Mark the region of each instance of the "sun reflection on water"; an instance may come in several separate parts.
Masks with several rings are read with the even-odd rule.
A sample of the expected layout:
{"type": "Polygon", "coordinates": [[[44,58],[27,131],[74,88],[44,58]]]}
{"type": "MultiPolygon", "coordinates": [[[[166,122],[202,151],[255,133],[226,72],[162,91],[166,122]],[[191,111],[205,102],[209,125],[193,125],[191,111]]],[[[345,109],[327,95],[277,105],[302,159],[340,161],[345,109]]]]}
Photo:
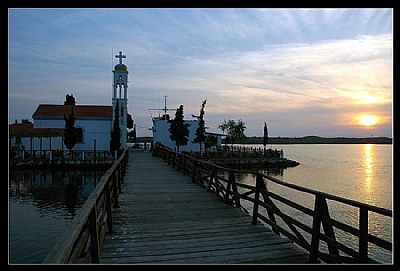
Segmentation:
{"type": "Polygon", "coordinates": [[[364,159],[365,179],[365,189],[366,195],[369,197],[365,200],[369,200],[371,199],[371,195],[373,191],[373,185],[374,165],[374,161],[373,148],[371,144],[365,144],[364,147],[364,159]]]}

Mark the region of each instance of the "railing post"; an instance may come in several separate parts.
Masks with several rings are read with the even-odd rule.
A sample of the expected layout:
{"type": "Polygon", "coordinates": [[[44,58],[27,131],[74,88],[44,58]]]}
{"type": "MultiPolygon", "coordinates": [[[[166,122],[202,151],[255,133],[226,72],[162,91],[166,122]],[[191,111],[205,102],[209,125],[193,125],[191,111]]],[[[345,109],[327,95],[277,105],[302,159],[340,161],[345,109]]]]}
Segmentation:
{"type": "Polygon", "coordinates": [[[94,263],[99,263],[100,261],[100,251],[99,247],[98,228],[97,221],[96,206],[94,206],[94,207],[91,211],[89,217],[89,224],[90,244],[92,258],[91,262],[94,263]]]}
{"type": "Polygon", "coordinates": [[[366,208],[360,207],[359,212],[360,210],[359,217],[359,262],[368,262],[368,209],[366,208]]]}
{"type": "Polygon", "coordinates": [[[313,218],[312,235],[310,253],[309,257],[309,261],[310,263],[314,263],[318,262],[319,245],[320,237],[320,230],[322,214],[322,205],[321,203],[324,199],[319,195],[315,195],[314,215],[313,218]]]}
{"type": "Polygon", "coordinates": [[[257,224],[258,208],[259,204],[259,200],[260,190],[261,182],[263,182],[263,179],[261,175],[259,174],[257,174],[256,179],[256,188],[254,201],[253,212],[252,220],[252,224],[257,224]]]}
{"type": "Polygon", "coordinates": [[[107,219],[108,232],[113,232],[113,225],[112,216],[111,199],[110,191],[109,187],[109,183],[108,182],[105,186],[106,205],[107,219]]]}
{"type": "MultiPolygon", "coordinates": [[[[266,187],[264,181],[264,179],[262,175],[258,174],[257,177],[258,180],[257,183],[259,191],[263,197],[263,199],[264,203],[265,203],[271,207],[271,209],[267,207],[267,211],[268,217],[274,224],[277,224],[276,221],[274,213],[279,213],[280,211],[279,209],[272,201],[268,196],[266,187]],[[276,209],[274,210],[270,210],[272,209],[276,209]]],[[[272,227],[273,232],[278,235],[280,235],[279,230],[278,230],[274,227],[272,227]]],[[[287,223],[284,218],[283,219],[288,225],[291,228],[290,223],[287,223]]],[[[294,230],[295,231],[296,230],[292,228],[292,230],[294,230]]]]}
{"type": "MultiPolygon", "coordinates": [[[[325,235],[334,240],[336,240],[334,230],[332,225],[325,222],[324,221],[322,218],[330,218],[328,207],[327,203],[325,198],[322,198],[320,204],[322,217],[321,219],[322,220],[322,224],[324,231],[325,235]]],[[[335,255],[339,255],[339,252],[338,248],[333,247],[331,244],[328,244],[328,249],[330,254],[335,255]]]]}
{"type": "Polygon", "coordinates": [[[232,185],[232,190],[235,203],[236,207],[239,208],[241,207],[239,194],[238,191],[236,181],[234,178],[232,185]]]}
{"type": "MultiPolygon", "coordinates": [[[[216,176],[217,172],[217,171],[216,167],[213,167],[210,179],[206,187],[206,191],[208,192],[212,191],[211,190],[212,183],[216,176]]],[[[197,164],[197,161],[196,162],[197,164]]]]}
{"type": "Polygon", "coordinates": [[[121,193],[122,189],[121,188],[121,179],[120,164],[118,165],[117,166],[115,170],[116,177],[118,190],[118,193],[121,193]]]}
{"type": "Polygon", "coordinates": [[[125,156],[124,163],[124,175],[125,175],[127,170],[129,157],[129,151],[127,151],[125,156]]]}
{"type": "Polygon", "coordinates": [[[119,208],[120,206],[119,207],[118,197],[118,193],[117,178],[115,170],[112,174],[111,179],[112,177],[112,183],[114,194],[113,192],[114,198],[113,197],[114,202],[114,206],[112,207],[116,208],[119,208]]]}
{"type": "Polygon", "coordinates": [[[235,177],[233,172],[231,170],[229,174],[228,181],[226,191],[224,198],[224,202],[227,203],[229,202],[229,198],[231,187],[233,182],[235,182],[235,177]]]}

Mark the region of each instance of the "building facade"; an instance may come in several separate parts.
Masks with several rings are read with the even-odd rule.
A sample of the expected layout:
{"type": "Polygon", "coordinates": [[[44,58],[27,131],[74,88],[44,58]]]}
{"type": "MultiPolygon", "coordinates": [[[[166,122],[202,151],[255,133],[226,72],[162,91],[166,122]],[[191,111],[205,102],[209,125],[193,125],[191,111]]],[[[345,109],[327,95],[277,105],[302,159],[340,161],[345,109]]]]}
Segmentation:
{"type": "MultiPolygon", "coordinates": [[[[172,149],[177,149],[176,142],[171,140],[169,130],[171,123],[168,113],[160,117],[153,117],[152,119],[153,125],[152,129],[153,135],[153,145],[159,143],[172,149]]],[[[198,127],[199,123],[198,119],[193,120],[184,120],[188,125],[189,133],[187,145],[183,145],[179,147],[179,151],[205,152],[205,146],[203,142],[200,148],[200,143],[192,143],[196,137],[196,131],[198,127]]],[[[207,151],[216,151],[221,145],[222,137],[223,135],[215,133],[212,133],[205,131],[205,135],[209,138],[213,137],[213,142],[207,147],[207,151]]]]}
{"type": "Polygon", "coordinates": [[[120,140],[122,149],[126,148],[127,128],[127,106],[128,70],[126,65],[122,63],[122,59],[127,57],[120,52],[114,57],[119,58],[119,63],[114,67],[113,76],[112,105],[75,105],[75,98],[71,95],[66,95],[66,100],[63,105],[47,104],[40,104],[32,116],[33,123],[25,120],[21,123],[16,123],[9,125],[9,141],[10,147],[27,150],[63,150],[66,148],[64,142],[65,117],[69,117],[72,113],[75,117],[75,122],[74,126],[77,132],[77,141],[72,150],[110,150],[111,130],[112,130],[117,104],[119,115],[119,125],[121,132],[121,136],[120,140]]]}

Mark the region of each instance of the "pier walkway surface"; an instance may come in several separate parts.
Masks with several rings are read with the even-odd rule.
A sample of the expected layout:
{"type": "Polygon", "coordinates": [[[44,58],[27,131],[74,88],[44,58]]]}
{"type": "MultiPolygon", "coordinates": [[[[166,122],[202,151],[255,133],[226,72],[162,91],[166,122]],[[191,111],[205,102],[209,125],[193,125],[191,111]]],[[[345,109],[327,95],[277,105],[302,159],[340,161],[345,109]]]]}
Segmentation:
{"type": "Polygon", "coordinates": [[[119,208],[113,209],[113,233],[106,234],[105,240],[100,259],[100,264],[230,264],[307,263],[309,258],[308,252],[298,247],[290,240],[277,235],[260,223],[253,225],[251,221],[251,216],[238,208],[222,202],[215,194],[205,191],[204,187],[192,182],[190,178],[168,165],[159,158],[152,156],[151,152],[140,149],[131,149],[126,173],[119,198],[119,208]]]}

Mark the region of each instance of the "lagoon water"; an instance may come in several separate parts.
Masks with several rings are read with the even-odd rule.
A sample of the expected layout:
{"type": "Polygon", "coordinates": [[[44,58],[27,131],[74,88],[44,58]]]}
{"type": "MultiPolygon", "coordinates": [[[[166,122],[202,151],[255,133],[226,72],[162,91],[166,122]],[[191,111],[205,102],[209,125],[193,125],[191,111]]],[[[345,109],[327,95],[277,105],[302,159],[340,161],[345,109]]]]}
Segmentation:
{"type": "MultiPolygon", "coordinates": [[[[23,264],[40,263],[65,229],[102,176],[102,172],[79,172],[71,173],[31,171],[10,172],[9,189],[9,263],[14,264],[23,264]]],[[[299,166],[282,170],[277,173],[270,173],[273,177],[313,189],[392,210],[393,202],[393,188],[392,145],[357,144],[343,145],[338,144],[326,145],[321,144],[311,145],[273,145],[268,147],[284,150],[286,158],[300,162],[299,166]]],[[[392,241],[392,219],[384,219],[370,215],[370,232],[386,240],[392,241]]],[[[350,223],[357,223],[357,215],[356,210],[349,210],[341,206],[332,206],[328,203],[332,218],[340,217],[350,223]]],[[[378,260],[385,263],[392,263],[392,254],[371,247],[369,251],[378,260]]],[[[298,195],[290,195],[293,200],[297,200],[312,208],[313,201],[298,195]]],[[[267,181],[267,189],[283,193],[291,193],[272,183],[267,181]]],[[[254,176],[248,175],[239,177],[240,181],[254,185],[254,176]]],[[[338,238],[350,238],[344,234],[338,233],[338,238]]]]}
{"type": "MultiPolygon", "coordinates": [[[[392,145],[364,144],[299,144],[297,145],[275,145],[271,148],[283,149],[286,158],[300,162],[299,166],[285,169],[279,172],[265,172],[280,180],[349,199],[392,210],[393,204],[393,186],[392,145]]],[[[371,213],[369,217],[369,232],[385,240],[393,242],[392,238],[393,224],[392,218],[385,217],[371,213]]],[[[358,209],[328,201],[329,212],[332,217],[358,228],[358,209]]],[[[314,207],[314,197],[285,188],[268,180],[266,186],[268,190],[275,192],[311,209],[314,207]]],[[[392,253],[383,250],[372,245],[368,247],[370,256],[384,263],[392,263],[392,253]]],[[[336,237],[348,245],[353,247],[359,243],[349,234],[337,230],[336,237]]],[[[240,176],[242,182],[255,185],[255,176],[251,175],[240,176]]],[[[294,217],[298,217],[298,213],[281,205],[282,209],[294,217]]],[[[312,220],[304,215],[299,219],[304,223],[311,226],[312,220]]],[[[259,148],[261,145],[252,145],[259,148]]]]}
{"type": "Polygon", "coordinates": [[[21,171],[10,171],[9,178],[9,264],[34,264],[41,263],[44,258],[64,231],[69,223],[79,210],[88,196],[93,190],[104,174],[106,170],[88,171],[77,171],[73,170],[57,171],[42,171],[25,170],[21,171]]]}

